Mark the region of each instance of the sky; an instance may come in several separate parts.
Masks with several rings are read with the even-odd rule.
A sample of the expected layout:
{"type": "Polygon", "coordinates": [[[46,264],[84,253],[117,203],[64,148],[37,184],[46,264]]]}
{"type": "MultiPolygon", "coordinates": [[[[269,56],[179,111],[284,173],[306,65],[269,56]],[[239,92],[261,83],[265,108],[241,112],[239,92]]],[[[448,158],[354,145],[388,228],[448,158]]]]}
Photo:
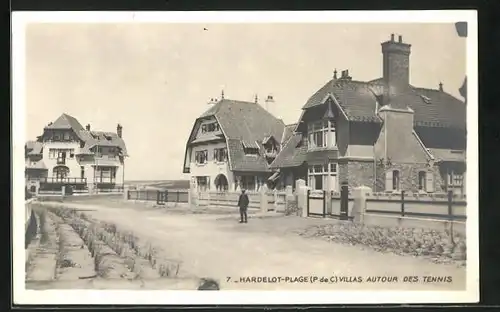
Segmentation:
{"type": "Polygon", "coordinates": [[[303,105],[311,95],[332,78],[334,69],[341,71],[347,69],[354,80],[368,81],[382,76],[381,42],[388,40],[391,33],[403,36],[403,41],[412,45],[410,60],[410,81],[412,85],[437,89],[440,81],[445,91],[462,100],[458,90],[465,78],[465,39],[457,36],[454,24],[219,24],[176,24],[158,23],[86,24],[29,24],[26,31],[26,140],[32,140],[42,133],[43,127],[64,113],[77,118],[83,126],[90,124],[92,129],[115,132],[118,122],[123,126],[123,135],[130,157],[126,159],[126,180],[188,179],[182,172],[186,142],[196,118],[207,109],[210,98],[219,98],[222,90],[229,99],[253,102],[257,93],[260,104],[270,93],[277,103],[269,109],[288,123],[297,122],[303,105]]]}

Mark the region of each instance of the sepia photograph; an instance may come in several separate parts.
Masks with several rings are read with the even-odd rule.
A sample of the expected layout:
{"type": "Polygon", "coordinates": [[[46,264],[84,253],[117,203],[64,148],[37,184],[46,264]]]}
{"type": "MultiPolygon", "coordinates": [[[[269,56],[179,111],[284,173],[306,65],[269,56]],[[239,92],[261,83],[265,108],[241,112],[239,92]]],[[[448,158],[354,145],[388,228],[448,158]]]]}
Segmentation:
{"type": "Polygon", "coordinates": [[[167,12],[145,13],[75,12],[13,13],[13,228],[14,302],[20,304],[221,304],[414,303],[475,302],[479,301],[477,110],[477,24],[475,11],[330,12],[167,12]]]}

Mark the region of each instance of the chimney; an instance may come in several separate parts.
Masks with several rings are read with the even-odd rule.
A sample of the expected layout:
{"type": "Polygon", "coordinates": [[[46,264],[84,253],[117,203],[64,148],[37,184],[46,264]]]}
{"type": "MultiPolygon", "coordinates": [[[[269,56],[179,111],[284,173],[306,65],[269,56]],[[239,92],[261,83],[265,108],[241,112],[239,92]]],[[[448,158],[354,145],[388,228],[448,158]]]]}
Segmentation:
{"type": "Polygon", "coordinates": [[[398,38],[398,42],[394,42],[394,34],[391,34],[391,40],[381,43],[383,58],[383,78],[387,85],[391,87],[398,86],[408,86],[410,82],[409,77],[409,60],[411,49],[411,45],[403,42],[401,34],[398,38]]]}
{"type": "Polygon", "coordinates": [[[117,126],[117,134],[119,138],[122,138],[122,129],[123,129],[121,125],[119,123],[117,126]]]}
{"type": "Polygon", "coordinates": [[[353,78],[349,76],[349,72],[346,68],[346,70],[343,70],[341,73],[341,79],[350,80],[353,78]]]}
{"type": "Polygon", "coordinates": [[[90,131],[91,127],[90,128],[90,124],[87,124],[86,126],[86,130],[89,131],[90,131]]]}

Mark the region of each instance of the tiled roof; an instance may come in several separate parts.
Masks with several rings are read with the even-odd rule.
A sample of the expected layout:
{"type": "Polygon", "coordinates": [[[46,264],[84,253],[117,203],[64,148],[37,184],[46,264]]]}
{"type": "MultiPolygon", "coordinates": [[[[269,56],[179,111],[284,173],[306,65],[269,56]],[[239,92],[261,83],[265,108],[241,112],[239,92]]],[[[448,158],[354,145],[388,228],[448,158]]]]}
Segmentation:
{"type": "MultiPolygon", "coordinates": [[[[466,111],[464,102],[443,91],[431,89],[410,86],[400,90],[390,100],[399,104],[411,107],[415,113],[415,124],[425,126],[433,126],[465,128],[465,113],[466,111]]],[[[376,114],[376,108],[377,96],[383,94],[379,91],[384,88],[382,79],[381,78],[366,82],[343,79],[333,79],[328,82],[314,94],[309,99],[303,107],[305,109],[323,104],[325,99],[329,95],[334,96],[337,101],[350,120],[357,121],[366,121],[379,122],[380,120],[376,114]]]]}
{"type": "Polygon", "coordinates": [[[259,147],[255,144],[262,142],[267,136],[272,136],[278,140],[282,138],[285,125],[282,120],[278,119],[266,110],[261,105],[256,103],[223,99],[211,107],[198,118],[203,118],[211,116],[215,116],[227,140],[230,158],[231,169],[238,171],[268,171],[268,164],[264,155],[245,155],[243,149],[243,143],[251,147],[259,147]]]}
{"type": "MultiPolygon", "coordinates": [[[[78,154],[93,154],[90,150],[94,145],[105,146],[111,146],[120,148],[122,156],[128,156],[125,143],[123,139],[113,132],[93,131],[88,131],[79,123],[77,119],[67,114],[63,113],[57,120],[44,128],[47,129],[73,129],[74,133],[86,144],[78,152],[78,154]]],[[[43,143],[39,142],[37,143],[41,144],[43,143]]]]}
{"type": "Polygon", "coordinates": [[[329,95],[334,96],[342,109],[350,120],[367,121],[379,122],[380,120],[376,114],[376,97],[370,88],[370,85],[366,82],[348,80],[332,79],[316,92],[309,99],[303,107],[305,109],[323,104],[325,99],[329,95]]]}
{"type": "Polygon", "coordinates": [[[25,146],[25,150],[28,156],[29,155],[38,155],[42,154],[43,146],[44,145],[40,142],[34,141],[28,141],[25,146]]]}
{"type": "Polygon", "coordinates": [[[34,169],[47,170],[47,168],[43,160],[40,160],[34,163],[35,164],[30,164],[26,166],[26,169],[34,169]]]}
{"type": "Polygon", "coordinates": [[[51,124],[47,126],[46,125],[46,129],[73,129],[76,131],[84,129],[84,127],[79,123],[77,119],[65,113],[64,113],[57,119],[51,124]]]}
{"type": "Polygon", "coordinates": [[[281,141],[283,145],[288,141],[293,134],[297,125],[297,123],[293,123],[295,124],[289,124],[285,126],[283,134],[281,141]]]}
{"type": "Polygon", "coordinates": [[[466,158],[466,156],[465,151],[461,150],[442,149],[440,148],[432,148],[428,150],[434,157],[437,161],[452,161],[465,162],[466,158]]]}
{"type": "Polygon", "coordinates": [[[270,171],[268,164],[265,158],[262,154],[256,155],[249,155],[245,154],[241,140],[237,139],[228,139],[227,141],[229,154],[229,158],[231,163],[231,169],[234,171],[261,172],[270,171]]]}
{"type": "Polygon", "coordinates": [[[306,161],[307,145],[298,145],[302,140],[302,134],[297,133],[292,135],[286,143],[281,151],[271,165],[273,169],[277,168],[296,167],[302,165],[306,161]]]}

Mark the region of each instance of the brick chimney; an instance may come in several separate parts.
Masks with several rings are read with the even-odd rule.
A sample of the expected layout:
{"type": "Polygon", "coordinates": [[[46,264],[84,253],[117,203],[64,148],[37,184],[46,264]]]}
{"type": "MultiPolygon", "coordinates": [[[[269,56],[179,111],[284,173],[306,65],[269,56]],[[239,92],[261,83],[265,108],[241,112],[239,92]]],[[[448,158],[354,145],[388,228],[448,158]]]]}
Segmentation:
{"type": "Polygon", "coordinates": [[[122,138],[122,131],[123,127],[119,124],[117,126],[117,134],[119,138],[122,138]]]}
{"type": "Polygon", "coordinates": [[[86,126],[86,130],[89,131],[90,131],[91,127],[90,124],[87,124],[86,126]]]}
{"type": "Polygon", "coordinates": [[[410,82],[409,75],[409,61],[411,49],[411,45],[403,42],[402,35],[398,36],[398,41],[396,42],[394,38],[394,34],[391,34],[390,40],[382,43],[383,65],[383,79],[389,87],[408,86],[410,82]]]}

